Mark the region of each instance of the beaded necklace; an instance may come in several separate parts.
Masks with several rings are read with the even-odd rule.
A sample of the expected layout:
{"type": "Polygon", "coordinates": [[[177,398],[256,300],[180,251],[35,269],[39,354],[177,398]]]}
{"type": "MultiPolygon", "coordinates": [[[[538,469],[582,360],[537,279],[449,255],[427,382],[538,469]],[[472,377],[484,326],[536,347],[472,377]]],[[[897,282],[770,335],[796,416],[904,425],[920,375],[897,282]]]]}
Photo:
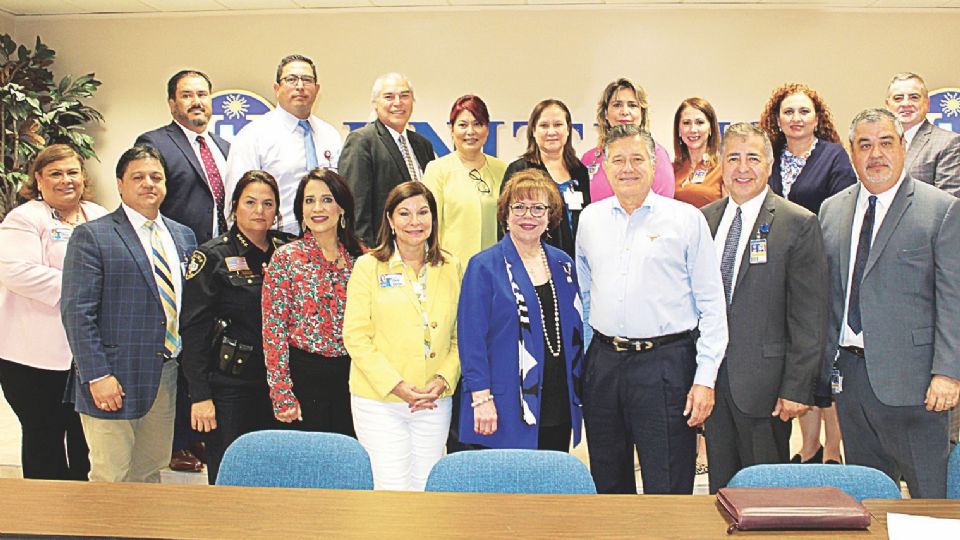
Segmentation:
{"type": "Polygon", "coordinates": [[[543,309],[542,303],[538,302],[541,317],[540,322],[547,346],[552,357],[559,357],[561,350],[560,321],[557,298],[554,283],[550,274],[547,258],[545,252],[541,245],[540,252],[542,261],[548,276],[548,281],[553,301],[553,312],[555,323],[555,335],[556,349],[551,341],[545,323],[545,315],[543,309]]]}

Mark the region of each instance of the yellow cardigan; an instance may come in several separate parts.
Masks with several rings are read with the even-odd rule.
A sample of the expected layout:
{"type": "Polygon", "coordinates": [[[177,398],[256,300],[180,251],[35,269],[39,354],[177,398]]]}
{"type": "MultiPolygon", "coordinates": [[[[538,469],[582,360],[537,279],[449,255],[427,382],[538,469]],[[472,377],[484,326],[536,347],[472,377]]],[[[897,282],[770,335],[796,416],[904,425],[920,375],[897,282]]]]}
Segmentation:
{"type": "Polygon", "coordinates": [[[456,329],[457,311],[462,273],[457,258],[446,253],[447,262],[439,266],[427,265],[427,311],[431,348],[430,356],[425,359],[424,324],[420,303],[412,287],[403,263],[396,257],[385,263],[379,261],[370,253],[357,258],[348,284],[343,329],[344,344],[351,357],[350,392],[358,396],[388,402],[403,402],[400,398],[390,393],[399,382],[405,381],[422,389],[436,375],[442,375],[450,386],[444,396],[451,395],[460,375],[460,368],[456,329]],[[404,274],[403,284],[381,288],[381,277],[388,274],[404,274]]]}

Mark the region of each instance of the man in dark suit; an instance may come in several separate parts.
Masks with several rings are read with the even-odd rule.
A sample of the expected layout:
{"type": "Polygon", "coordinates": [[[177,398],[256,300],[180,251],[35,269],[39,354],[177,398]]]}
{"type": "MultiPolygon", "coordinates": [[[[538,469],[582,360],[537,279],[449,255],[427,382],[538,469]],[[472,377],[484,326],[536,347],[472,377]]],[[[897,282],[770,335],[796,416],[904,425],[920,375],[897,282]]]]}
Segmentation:
{"type": "Polygon", "coordinates": [[[905,169],[906,152],[902,127],[894,114],[882,109],[868,109],[855,116],[850,131],[851,157],[860,182],[825,201],[820,213],[832,295],[825,357],[836,357],[840,373],[836,398],[847,462],[879,469],[896,481],[905,478],[912,498],[945,498],[948,444],[946,411],[955,408],[960,397],[960,235],[960,203],[956,198],[911,177],[905,169]]]}
{"type": "Polygon", "coordinates": [[[397,185],[406,181],[419,181],[426,166],[435,156],[431,143],[424,137],[406,128],[415,102],[413,87],[405,77],[397,73],[388,73],[378,78],[374,84],[371,98],[378,117],[375,121],[360,129],[349,134],[345,142],[339,164],[339,172],[350,186],[355,199],[357,232],[365,244],[372,247],[376,245],[387,194],[397,185]]]}
{"type": "Polygon", "coordinates": [[[196,236],[199,245],[217,235],[225,233],[227,229],[224,205],[231,194],[224,193],[224,175],[230,143],[207,129],[212,113],[211,82],[206,74],[193,70],[184,70],[172,75],[167,84],[168,103],[173,120],[170,124],[142,134],[136,140],[136,145],[150,145],[157,149],[164,158],[167,183],[167,195],[160,209],[163,214],[189,227],[196,236]]]}
{"type": "Polygon", "coordinates": [[[726,197],[702,208],[716,244],[728,305],[729,338],[726,355],[717,374],[715,410],[705,423],[711,494],[725,486],[736,472],[745,467],[763,463],[786,463],[789,458],[789,443],[792,418],[802,415],[813,402],[813,392],[824,344],[828,291],[825,279],[826,261],[819,224],[815,214],[775,194],[766,187],[773,163],[773,148],[764,131],[748,123],[737,123],[726,128],[720,151],[726,197]]]}
{"type": "Polygon", "coordinates": [[[935,186],[955,196],[960,196],[960,135],[933,125],[926,119],[929,112],[929,96],[925,81],[916,73],[904,72],[895,75],[888,86],[887,95],[885,102],[886,108],[897,116],[902,124],[907,145],[905,168],[912,178],[935,186]]]}
{"type": "MultiPolygon", "coordinates": [[[[157,149],[164,159],[164,170],[167,183],[167,195],[159,209],[164,215],[190,228],[194,232],[198,245],[228,231],[225,204],[231,197],[225,191],[226,160],[230,149],[229,143],[208,129],[212,114],[211,81],[205,73],[194,70],[182,70],[173,75],[167,83],[168,103],[173,120],[170,124],[141,135],[136,139],[136,145],[150,145],[157,149]]],[[[179,376],[175,433],[170,466],[174,471],[201,472],[202,464],[195,452],[200,452],[199,435],[190,429],[190,404],[184,376],[179,376]]]]}
{"type": "Polygon", "coordinates": [[[90,451],[90,481],[159,482],[161,469],[167,466],[172,439],[177,366],[180,345],[178,319],[181,302],[183,268],[197,244],[193,232],[158,212],[166,192],[162,157],[155,148],[138,145],[122,154],[116,169],[122,205],[113,213],[75,228],[64,259],[61,314],[75,365],[68,379],[67,395],[79,412],[90,451]]]}

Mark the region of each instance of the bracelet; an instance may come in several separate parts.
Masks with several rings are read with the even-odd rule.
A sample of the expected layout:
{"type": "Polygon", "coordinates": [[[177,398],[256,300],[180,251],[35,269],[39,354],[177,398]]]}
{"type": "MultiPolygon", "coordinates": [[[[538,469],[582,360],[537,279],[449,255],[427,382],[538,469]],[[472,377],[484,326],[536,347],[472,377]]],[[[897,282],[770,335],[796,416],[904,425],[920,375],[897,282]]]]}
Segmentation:
{"type": "Polygon", "coordinates": [[[439,374],[435,374],[437,375],[434,375],[434,379],[438,379],[442,381],[444,383],[445,387],[443,391],[444,392],[448,391],[450,388],[450,386],[448,382],[445,378],[445,377],[439,374]]]}
{"type": "Polygon", "coordinates": [[[491,394],[487,396],[476,400],[471,403],[471,408],[475,408],[485,403],[490,402],[494,400],[494,398],[493,394],[491,394]]]}

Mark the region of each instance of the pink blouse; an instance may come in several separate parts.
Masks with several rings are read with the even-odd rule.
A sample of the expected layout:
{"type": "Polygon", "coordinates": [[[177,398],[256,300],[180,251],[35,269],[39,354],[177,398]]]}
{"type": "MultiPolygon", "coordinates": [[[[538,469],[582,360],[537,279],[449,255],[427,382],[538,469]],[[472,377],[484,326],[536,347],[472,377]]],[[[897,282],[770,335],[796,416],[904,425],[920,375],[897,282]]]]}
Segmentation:
{"type": "MultiPolygon", "coordinates": [[[[587,168],[590,175],[590,190],[591,202],[596,202],[612,196],[613,192],[608,180],[602,164],[602,152],[600,148],[593,148],[583,155],[581,161],[587,168]]],[[[651,191],[666,197],[673,198],[675,190],[675,179],[671,161],[667,152],[659,143],[655,145],[656,165],[651,191]]]]}

